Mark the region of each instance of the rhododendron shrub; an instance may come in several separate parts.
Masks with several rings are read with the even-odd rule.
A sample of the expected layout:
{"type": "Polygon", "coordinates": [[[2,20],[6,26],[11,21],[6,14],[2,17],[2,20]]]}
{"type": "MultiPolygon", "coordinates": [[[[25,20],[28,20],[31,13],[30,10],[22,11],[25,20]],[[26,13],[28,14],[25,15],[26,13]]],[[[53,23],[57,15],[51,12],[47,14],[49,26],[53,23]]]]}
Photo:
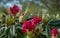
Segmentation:
{"type": "MultiPolygon", "coordinates": [[[[27,9],[26,8],[22,10],[19,7],[17,4],[14,4],[12,7],[10,7],[10,9],[9,9],[9,14],[5,14],[5,13],[3,13],[2,17],[0,17],[0,38],[56,38],[59,37],[60,38],[59,34],[60,35],[59,32],[60,30],[57,29],[60,29],[60,20],[56,19],[57,17],[59,17],[59,15],[56,16],[56,18],[55,17],[53,14],[52,16],[49,16],[49,14],[46,13],[46,14],[44,13],[44,14],[42,13],[42,16],[40,15],[40,11],[39,11],[40,9],[36,11],[34,10],[34,12],[37,12],[37,13],[33,13],[32,10],[34,9],[32,8],[31,12],[30,12],[30,8],[27,8],[27,9]],[[26,11],[25,10],[26,9],[26,11]],[[54,17],[52,18],[52,17],[54,17]],[[1,20],[3,20],[1,21],[1,20]],[[56,20],[54,21],[54,20],[56,20]],[[39,12],[38,11],[39,11],[39,12]],[[53,19],[54,18],[54,19],[53,19]],[[54,27],[54,28],[53,27],[54,27]],[[59,28],[58,27],[59,27],[59,28]]],[[[24,8],[23,6],[22,7],[24,8]]],[[[33,4],[32,4],[33,5],[33,4]]],[[[31,6],[31,5],[30,6],[31,6]]],[[[34,6],[33,6],[34,7],[34,6]]],[[[40,7],[40,6],[39,7],[40,7]]]]}

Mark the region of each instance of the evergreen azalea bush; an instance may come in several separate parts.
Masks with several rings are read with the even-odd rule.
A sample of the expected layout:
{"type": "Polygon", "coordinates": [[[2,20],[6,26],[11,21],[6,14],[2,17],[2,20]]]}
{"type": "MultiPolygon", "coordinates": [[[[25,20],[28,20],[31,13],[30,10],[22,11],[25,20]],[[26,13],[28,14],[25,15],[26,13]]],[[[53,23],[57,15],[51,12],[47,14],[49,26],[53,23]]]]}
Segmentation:
{"type": "Polygon", "coordinates": [[[56,28],[60,25],[60,20],[53,19],[54,17],[53,18],[49,16],[45,15],[47,16],[41,17],[36,14],[33,14],[28,12],[28,9],[24,12],[21,13],[21,9],[15,4],[12,8],[11,6],[9,10],[10,12],[7,14],[3,14],[0,20],[1,20],[0,23],[0,38],[60,38],[59,34],[59,30],[58,29],[60,28],[56,28]],[[18,13],[18,17],[17,15],[18,13]],[[48,19],[48,17],[49,17],[49,18],[48,19]],[[57,26],[56,27],[56,25],[57,25],[57,26]]]}

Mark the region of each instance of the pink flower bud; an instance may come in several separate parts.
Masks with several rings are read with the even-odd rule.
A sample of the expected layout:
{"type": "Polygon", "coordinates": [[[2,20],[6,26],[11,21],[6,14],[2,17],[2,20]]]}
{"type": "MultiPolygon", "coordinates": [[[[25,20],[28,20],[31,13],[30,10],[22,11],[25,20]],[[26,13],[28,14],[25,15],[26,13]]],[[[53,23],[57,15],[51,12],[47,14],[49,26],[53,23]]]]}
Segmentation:
{"type": "Polygon", "coordinates": [[[12,6],[14,7],[10,7],[10,14],[16,15],[21,9],[16,5],[12,6]]]}
{"type": "Polygon", "coordinates": [[[58,35],[58,31],[57,28],[53,28],[52,31],[52,36],[57,36],[58,35]]]}
{"type": "Polygon", "coordinates": [[[25,29],[26,32],[28,29],[28,31],[32,31],[34,29],[34,25],[32,25],[31,21],[24,21],[23,25],[22,26],[23,31],[25,29]]]}
{"type": "Polygon", "coordinates": [[[34,18],[32,20],[32,25],[35,24],[39,24],[42,20],[42,18],[37,17],[39,16],[34,16],[34,18]]]}

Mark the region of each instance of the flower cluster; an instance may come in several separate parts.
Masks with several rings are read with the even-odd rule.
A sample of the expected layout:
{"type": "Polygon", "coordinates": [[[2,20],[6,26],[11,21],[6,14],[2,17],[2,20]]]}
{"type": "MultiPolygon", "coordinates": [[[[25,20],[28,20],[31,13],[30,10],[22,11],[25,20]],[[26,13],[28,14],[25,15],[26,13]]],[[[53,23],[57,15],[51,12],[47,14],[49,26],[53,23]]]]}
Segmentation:
{"type": "Polygon", "coordinates": [[[33,31],[36,25],[37,24],[41,22],[42,20],[42,18],[37,17],[39,16],[34,16],[34,18],[30,21],[24,21],[23,25],[22,26],[22,31],[23,33],[27,33],[27,31],[33,31]]]}

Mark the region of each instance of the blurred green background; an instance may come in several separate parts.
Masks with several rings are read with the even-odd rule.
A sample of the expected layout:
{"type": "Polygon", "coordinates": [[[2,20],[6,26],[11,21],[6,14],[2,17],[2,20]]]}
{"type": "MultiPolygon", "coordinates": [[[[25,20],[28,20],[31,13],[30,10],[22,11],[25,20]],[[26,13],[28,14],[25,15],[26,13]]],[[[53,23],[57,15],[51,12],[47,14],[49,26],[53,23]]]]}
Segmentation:
{"type": "Polygon", "coordinates": [[[48,13],[49,14],[55,15],[59,14],[60,16],[60,0],[0,0],[0,14],[5,11],[2,10],[7,10],[8,9],[15,4],[17,4],[22,10],[23,11],[24,11],[28,8],[29,9],[28,12],[33,13],[38,13],[39,11],[40,15],[48,13]]]}

